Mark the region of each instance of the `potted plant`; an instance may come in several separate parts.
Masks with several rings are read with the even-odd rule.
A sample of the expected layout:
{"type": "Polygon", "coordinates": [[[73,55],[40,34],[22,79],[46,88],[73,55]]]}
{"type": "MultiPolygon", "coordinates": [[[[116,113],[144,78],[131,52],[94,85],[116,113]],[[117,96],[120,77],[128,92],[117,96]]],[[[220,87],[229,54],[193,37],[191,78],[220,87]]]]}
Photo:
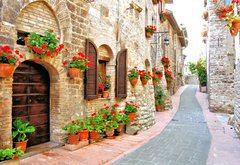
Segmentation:
{"type": "Polygon", "coordinates": [[[98,98],[101,98],[105,87],[102,83],[99,83],[98,86],[98,98]]]}
{"type": "Polygon", "coordinates": [[[96,139],[98,138],[98,134],[101,133],[103,133],[105,130],[105,118],[104,120],[103,115],[99,114],[98,115],[95,111],[94,113],[92,113],[90,117],[87,118],[87,123],[89,123],[88,127],[90,134],[90,138],[92,139],[96,139]]]}
{"type": "Polygon", "coordinates": [[[45,58],[53,58],[58,55],[59,52],[63,50],[64,46],[63,44],[59,44],[59,38],[56,37],[56,34],[54,34],[54,31],[49,29],[50,30],[45,31],[44,35],[43,36],[34,32],[30,32],[27,38],[25,38],[25,42],[29,52],[33,54],[35,59],[35,62],[39,62],[37,61],[42,60],[45,58]]]}
{"type": "Polygon", "coordinates": [[[159,82],[159,78],[157,77],[153,77],[152,80],[153,80],[153,84],[154,86],[158,84],[159,82]]]}
{"type": "Polygon", "coordinates": [[[147,38],[150,38],[156,30],[156,27],[151,25],[149,25],[145,27],[145,33],[147,38]]]}
{"type": "Polygon", "coordinates": [[[138,68],[135,66],[134,68],[128,71],[129,72],[130,72],[128,75],[128,77],[132,86],[135,86],[138,80],[139,74],[138,68]]]}
{"type": "Polygon", "coordinates": [[[110,82],[111,76],[111,75],[106,74],[105,77],[105,81],[106,81],[110,82]]]}
{"type": "Polygon", "coordinates": [[[149,79],[151,79],[151,77],[152,77],[150,72],[148,71],[147,73],[146,70],[140,70],[139,72],[141,81],[143,85],[146,85],[149,79]]]}
{"type": "Polygon", "coordinates": [[[154,5],[159,3],[161,1],[162,3],[162,0],[152,0],[152,2],[154,5]]]}
{"type": "Polygon", "coordinates": [[[155,86],[155,91],[154,95],[155,99],[155,103],[156,111],[161,111],[159,110],[164,109],[163,107],[165,103],[164,99],[165,99],[166,96],[163,89],[160,85],[156,85],[158,86],[155,86]]]}
{"type": "Polygon", "coordinates": [[[22,151],[26,152],[27,143],[28,139],[27,138],[27,134],[32,133],[34,133],[36,130],[34,126],[30,126],[29,123],[30,125],[29,121],[23,121],[19,118],[18,118],[13,121],[12,132],[13,139],[15,142],[14,141],[15,147],[20,147],[22,151]]]}
{"type": "Polygon", "coordinates": [[[111,85],[110,81],[105,80],[103,83],[104,87],[103,96],[105,98],[107,98],[109,94],[109,90],[111,86],[111,85]]]}
{"type": "Polygon", "coordinates": [[[75,122],[77,123],[79,127],[78,126],[79,131],[78,129],[79,133],[79,138],[81,141],[86,140],[88,140],[89,134],[88,128],[89,124],[87,123],[88,122],[81,119],[77,119],[75,122]]]}
{"type": "Polygon", "coordinates": [[[164,56],[163,56],[161,60],[162,64],[163,64],[164,68],[169,68],[170,66],[170,59],[168,57],[164,56]]]}
{"type": "Polygon", "coordinates": [[[15,67],[16,64],[21,64],[21,63],[20,59],[23,58],[23,55],[20,54],[18,50],[15,50],[13,53],[9,46],[3,46],[1,47],[0,48],[0,77],[9,77],[13,74],[15,67]]]}
{"type": "Polygon", "coordinates": [[[161,71],[155,67],[153,68],[152,69],[153,77],[158,77],[159,81],[162,79],[162,75],[163,75],[162,71],[161,71]]]}
{"type": "Polygon", "coordinates": [[[129,121],[132,122],[134,121],[136,114],[136,113],[138,110],[139,106],[138,106],[132,101],[128,102],[125,102],[125,106],[124,110],[127,115],[129,116],[129,121]]]}
{"type": "Polygon", "coordinates": [[[78,144],[79,138],[78,130],[79,132],[79,126],[73,119],[72,122],[68,124],[65,125],[62,129],[67,132],[68,136],[68,140],[69,144],[74,144],[74,145],[78,144]]]}
{"type": "Polygon", "coordinates": [[[163,11],[161,11],[159,15],[160,21],[162,23],[164,23],[167,19],[168,21],[169,15],[163,11]]]}
{"type": "Polygon", "coordinates": [[[19,165],[20,163],[19,159],[21,158],[24,153],[20,148],[19,146],[18,148],[14,148],[10,149],[11,148],[4,149],[0,149],[0,164],[3,165],[19,165]]]}
{"type": "Polygon", "coordinates": [[[172,74],[172,72],[166,68],[165,67],[164,71],[166,79],[167,85],[167,89],[170,90],[172,83],[173,79],[172,74]]]}
{"type": "Polygon", "coordinates": [[[200,91],[202,92],[206,92],[207,76],[206,64],[206,60],[204,58],[200,58],[197,63],[196,65],[197,73],[200,85],[200,91]]]}
{"type": "Polygon", "coordinates": [[[90,62],[90,59],[84,54],[80,52],[78,52],[76,56],[73,56],[72,60],[71,60],[68,62],[69,61],[65,61],[64,60],[63,65],[68,67],[68,73],[70,78],[73,78],[78,77],[78,76],[81,70],[83,73],[86,69],[87,71],[89,67],[93,67],[93,62],[90,62]]]}
{"type": "Polygon", "coordinates": [[[118,126],[117,131],[120,132],[121,132],[124,125],[125,123],[126,125],[129,121],[129,119],[128,115],[126,115],[124,110],[120,110],[122,111],[117,112],[116,116],[116,120],[118,124],[118,126]]]}

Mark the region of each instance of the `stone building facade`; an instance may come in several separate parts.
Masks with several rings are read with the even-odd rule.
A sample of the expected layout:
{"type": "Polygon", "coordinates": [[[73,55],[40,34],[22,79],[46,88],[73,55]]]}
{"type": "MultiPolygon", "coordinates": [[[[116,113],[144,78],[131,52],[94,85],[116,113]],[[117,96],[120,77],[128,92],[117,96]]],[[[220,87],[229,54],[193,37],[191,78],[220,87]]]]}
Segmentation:
{"type": "MultiPolygon", "coordinates": [[[[225,27],[225,22],[221,21],[217,16],[214,11],[217,4],[210,0],[207,2],[208,14],[209,12],[208,23],[208,27],[207,50],[207,54],[208,60],[207,58],[208,68],[208,88],[209,98],[210,110],[214,112],[222,112],[233,113],[234,101],[233,99],[234,95],[234,64],[233,55],[232,38],[229,32],[225,27]]],[[[220,5],[221,2],[219,0],[218,5],[220,5]]]]}
{"type": "MultiPolygon", "coordinates": [[[[126,77],[119,80],[126,80],[126,90],[125,97],[117,97],[118,80],[117,63],[122,53],[124,54],[127,70],[136,66],[140,69],[144,69],[151,70],[154,62],[151,58],[151,40],[146,39],[144,26],[154,24],[154,17],[158,10],[158,6],[152,4],[152,1],[143,1],[137,0],[133,2],[130,0],[107,1],[101,0],[89,3],[83,0],[4,0],[0,2],[0,46],[4,45],[8,45],[13,49],[18,49],[24,56],[23,64],[17,67],[14,75],[10,78],[0,78],[0,148],[12,147],[12,124],[13,116],[17,116],[15,103],[29,107],[33,98],[29,99],[29,95],[24,96],[15,94],[15,87],[20,84],[16,82],[16,73],[20,73],[25,67],[32,68],[36,67],[41,69],[36,76],[48,82],[49,93],[43,97],[36,98],[37,100],[46,99],[48,104],[45,104],[47,110],[44,115],[40,114],[36,115],[28,108],[28,113],[34,114],[23,116],[29,119],[31,124],[31,119],[35,117],[34,121],[43,122],[48,128],[48,135],[44,141],[51,141],[60,143],[64,143],[66,139],[66,135],[61,128],[72,120],[78,118],[83,118],[98,110],[106,104],[119,103],[119,109],[123,109],[126,101],[133,101],[140,106],[136,120],[127,127],[128,132],[134,134],[147,129],[155,123],[155,115],[154,88],[151,80],[144,87],[140,81],[133,88],[126,77]],[[66,68],[62,66],[63,61],[71,59],[77,51],[83,52],[96,55],[95,68],[97,72],[102,61],[105,64],[106,74],[111,75],[111,85],[109,98],[97,98],[95,92],[93,97],[88,95],[89,89],[88,76],[89,70],[86,74],[81,73],[78,78],[69,79],[66,68]],[[47,61],[41,61],[37,64],[33,62],[33,57],[27,50],[25,46],[16,43],[20,33],[36,32],[42,35],[48,29],[53,29],[56,34],[60,37],[60,42],[64,44],[68,51],[60,54],[56,57],[47,61]]],[[[39,145],[43,142],[40,136],[38,140],[39,145]]]]}

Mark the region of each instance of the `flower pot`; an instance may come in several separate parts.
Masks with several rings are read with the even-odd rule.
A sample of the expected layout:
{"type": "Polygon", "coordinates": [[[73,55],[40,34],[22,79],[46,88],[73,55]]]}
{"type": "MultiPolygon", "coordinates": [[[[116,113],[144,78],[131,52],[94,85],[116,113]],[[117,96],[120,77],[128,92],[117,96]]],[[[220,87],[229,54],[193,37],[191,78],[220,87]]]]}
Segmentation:
{"type": "Polygon", "coordinates": [[[122,131],[124,124],[125,123],[118,123],[118,126],[117,131],[120,132],[122,131]]]}
{"type": "Polygon", "coordinates": [[[75,135],[68,135],[68,140],[69,144],[72,144],[77,145],[79,140],[79,134],[75,135]]]}
{"type": "Polygon", "coordinates": [[[84,140],[88,140],[89,135],[89,131],[87,130],[83,130],[79,132],[79,137],[81,141],[84,140]]]}
{"type": "Polygon", "coordinates": [[[146,32],[146,34],[145,32],[146,38],[151,38],[151,33],[150,32],[146,32]]]}
{"type": "Polygon", "coordinates": [[[161,105],[155,105],[156,111],[160,111],[161,105]]]}
{"type": "Polygon", "coordinates": [[[232,26],[230,29],[230,32],[233,37],[237,36],[238,32],[239,29],[232,26]]]}
{"type": "Polygon", "coordinates": [[[0,77],[11,77],[14,71],[15,67],[15,66],[10,64],[4,63],[0,63],[0,77]]]}
{"type": "Polygon", "coordinates": [[[20,163],[20,159],[15,160],[11,159],[9,160],[7,160],[0,162],[0,165],[19,165],[20,163]]]}
{"type": "Polygon", "coordinates": [[[110,137],[114,135],[114,128],[108,128],[107,126],[106,130],[106,134],[109,138],[110,137]]]}
{"type": "Polygon", "coordinates": [[[135,120],[136,113],[134,112],[132,113],[128,113],[129,121],[132,122],[135,120]]]}
{"type": "Polygon", "coordinates": [[[103,96],[104,98],[108,98],[109,92],[110,91],[103,91],[103,96]]]}
{"type": "Polygon", "coordinates": [[[20,142],[14,142],[14,144],[16,148],[19,147],[20,147],[21,150],[25,152],[27,147],[27,143],[28,139],[27,140],[20,142]]]}
{"type": "Polygon", "coordinates": [[[135,86],[137,84],[138,80],[138,78],[132,78],[134,79],[130,79],[130,82],[132,86],[135,86]]]}
{"type": "Polygon", "coordinates": [[[102,96],[102,94],[98,94],[98,98],[101,98],[102,96]]]}
{"type": "Polygon", "coordinates": [[[98,137],[98,132],[96,130],[92,130],[94,131],[90,132],[90,138],[93,139],[97,139],[98,137]]]}
{"type": "Polygon", "coordinates": [[[142,85],[146,85],[148,81],[148,79],[141,79],[142,85]]]}
{"type": "Polygon", "coordinates": [[[240,20],[235,20],[232,22],[232,26],[239,29],[240,27],[240,20]]]}
{"type": "Polygon", "coordinates": [[[155,4],[153,5],[158,4],[158,0],[152,0],[152,3],[155,4]]]}
{"type": "Polygon", "coordinates": [[[74,78],[78,77],[79,73],[80,73],[80,69],[76,68],[68,68],[68,73],[70,78],[74,78]]]}

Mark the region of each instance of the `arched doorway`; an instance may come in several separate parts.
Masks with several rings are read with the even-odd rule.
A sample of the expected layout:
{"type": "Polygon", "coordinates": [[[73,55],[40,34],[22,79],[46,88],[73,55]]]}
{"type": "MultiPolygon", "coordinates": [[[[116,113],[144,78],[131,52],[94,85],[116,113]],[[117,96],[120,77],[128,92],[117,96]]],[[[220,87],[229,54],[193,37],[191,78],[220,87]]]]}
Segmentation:
{"type": "Polygon", "coordinates": [[[16,69],[13,76],[13,94],[12,98],[13,102],[12,109],[12,121],[18,117],[25,121],[29,121],[31,125],[36,126],[36,132],[32,134],[28,135],[28,146],[31,146],[50,141],[49,116],[49,94],[50,80],[48,72],[43,66],[34,62],[30,61],[26,61],[19,65],[16,69]]]}

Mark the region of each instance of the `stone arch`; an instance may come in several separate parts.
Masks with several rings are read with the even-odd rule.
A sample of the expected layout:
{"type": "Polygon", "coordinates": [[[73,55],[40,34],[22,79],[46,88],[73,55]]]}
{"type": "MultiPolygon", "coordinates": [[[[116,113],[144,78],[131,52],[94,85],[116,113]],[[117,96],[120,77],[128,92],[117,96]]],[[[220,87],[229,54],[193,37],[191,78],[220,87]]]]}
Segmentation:
{"type": "Polygon", "coordinates": [[[112,60],[113,56],[113,51],[112,50],[108,45],[104,44],[98,47],[99,58],[106,58],[110,60],[112,60]]]}

